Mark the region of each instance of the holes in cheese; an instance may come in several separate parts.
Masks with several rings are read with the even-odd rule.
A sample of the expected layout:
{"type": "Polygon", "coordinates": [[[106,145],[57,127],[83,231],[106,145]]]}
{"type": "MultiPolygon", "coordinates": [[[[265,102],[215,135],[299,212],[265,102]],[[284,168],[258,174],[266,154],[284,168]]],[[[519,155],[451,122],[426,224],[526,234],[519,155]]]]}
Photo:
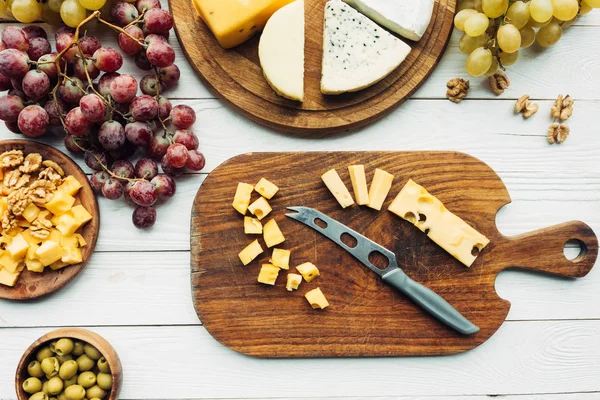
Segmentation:
{"type": "Polygon", "coordinates": [[[373,177],[369,192],[369,207],[379,211],[381,208],[391,188],[394,176],[385,171],[380,169],[376,169],[373,177]]]}
{"type": "Polygon", "coordinates": [[[263,230],[262,223],[256,218],[245,216],[244,219],[244,230],[245,234],[262,234],[263,230]]]}
{"type": "Polygon", "coordinates": [[[388,210],[413,224],[427,235],[437,244],[469,268],[484,247],[489,243],[488,239],[446,208],[441,201],[427,192],[428,191],[410,179],[408,182],[389,206],[388,210]]]}
{"type": "Polygon", "coordinates": [[[254,188],[252,185],[240,182],[238,184],[232,205],[234,209],[236,209],[240,214],[245,215],[251,200],[251,195],[254,188]]]}
{"type": "Polygon", "coordinates": [[[302,264],[297,266],[296,269],[303,277],[307,282],[310,282],[320,275],[320,273],[317,267],[313,264],[309,262],[306,262],[302,264]]]}
{"type": "Polygon", "coordinates": [[[287,276],[286,289],[289,291],[298,290],[299,286],[302,281],[302,276],[298,274],[293,273],[289,273],[287,276]]]}
{"type": "Polygon", "coordinates": [[[281,249],[277,248],[274,248],[272,254],[270,261],[272,264],[282,269],[289,270],[290,253],[291,254],[290,250],[281,249]]]}
{"type": "Polygon", "coordinates": [[[264,197],[261,197],[249,205],[247,209],[260,220],[267,216],[272,210],[272,209],[267,201],[264,197]]]}
{"type": "Polygon", "coordinates": [[[313,309],[323,309],[329,306],[329,304],[327,300],[319,287],[306,293],[305,297],[310,304],[313,309]]]}
{"type": "Polygon", "coordinates": [[[269,248],[279,244],[285,241],[285,239],[275,220],[272,219],[266,223],[263,228],[263,236],[265,243],[269,248]]]}
{"type": "Polygon", "coordinates": [[[252,242],[238,254],[240,259],[244,265],[248,265],[252,261],[260,254],[264,251],[263,250],[258,240],[255,240],[252,242]]]}
{"type": "Polygon", "coordinates": [[[365,172],[364,165],[353,165],[348,167],[349,172],[354,193],[356,200],[357,205],[367,205],[369,202],[369,195],[367,185],[365,172]]]}
{"type": "Polygon", "coordinates": [[[340,205],[345,208],[355,203],[348,190],[335,169],[331,169],[321,176],[323,181],[329,190],[334,196],[340,205]]]}
{"type": "Polygon", "coordinates": [[[267,199],[271,199],[279,190],[279,188],[275,185],[266,179],[265,178],[261,178],[254,188],[259,194],[267,199]]]}
{"type": "Polygon", "coordinates": [[[263,264],[259,273],[257,280],[260,284],[261,283],[269,285],[274,285],[278,276],[279,272],[279,268],[271,264],[263,264]]]}

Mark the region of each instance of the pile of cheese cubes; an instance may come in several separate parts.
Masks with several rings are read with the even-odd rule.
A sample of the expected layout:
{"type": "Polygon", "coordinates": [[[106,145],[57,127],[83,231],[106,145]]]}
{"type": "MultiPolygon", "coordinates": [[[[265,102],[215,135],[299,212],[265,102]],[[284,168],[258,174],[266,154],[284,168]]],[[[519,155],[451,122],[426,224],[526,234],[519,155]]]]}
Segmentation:
{"type": "MultiPolygon", "coordinates": [[[[268,202],[280,189],[263,177],[255,186],[245,183],[239,183],[233,201],[233,208],[244,216],[244,232],[249,235],[262,234],[267,247],[271,248],[284,242],[285,238],[274,218],[263,225],[261,221],[273,210],[268,202]],[[262,196],[251,203],[251,198],[253,191],[257,192],[262,196]],[[248,210],[254,217],[246,216],[248,210]]],[[[261,283],[274,286],[280,270],[289,270],[291,251],[274,247],[269,264],[262,264],[257,280],[261,283]]],[[[291,291],[298,289],[303,279],[310,282],[320,275],[318,268],[309,261],[295,267],[300,274],[287,273],[286,290],[291,291]]],[[[264,251],[257,238],[247,246],[239,253],[239,257],[243,264],[247,265],[264,251]]],[[[329,305],[319,287],[304,294],[313,308],[323,309],[329,305]]]]}

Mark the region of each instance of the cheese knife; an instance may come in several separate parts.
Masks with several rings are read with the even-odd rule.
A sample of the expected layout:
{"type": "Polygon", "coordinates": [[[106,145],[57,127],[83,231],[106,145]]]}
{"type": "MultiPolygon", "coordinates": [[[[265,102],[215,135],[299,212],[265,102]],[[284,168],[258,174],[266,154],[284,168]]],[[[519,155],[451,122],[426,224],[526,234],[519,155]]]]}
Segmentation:
{"type": "Polygon", "coordinates": [[[337,244],[381,277],[385,283],[393,287],[408,297],[431,315],[443,323],[463,334],[468,335],[478,332],[479,328],[471,322],[440,296],[425,286],[413,280],[398,266],[395,254],[382,246],[324,214],[314,209],[306,207],[287,207],[287,209],[296,212],[285,215],[308,226],[319,232],[337,244]],[[388,261],[387,267],[383,269],[379,268],[370,262],[369,256],[374,253],[379,253],[386,257],[388,261]],[[342,241],[342,234],[350,235],[356,241],[356,245],[352,247],[342,241]],[[320,225],[316,223],[320,220],[320,225]]]}

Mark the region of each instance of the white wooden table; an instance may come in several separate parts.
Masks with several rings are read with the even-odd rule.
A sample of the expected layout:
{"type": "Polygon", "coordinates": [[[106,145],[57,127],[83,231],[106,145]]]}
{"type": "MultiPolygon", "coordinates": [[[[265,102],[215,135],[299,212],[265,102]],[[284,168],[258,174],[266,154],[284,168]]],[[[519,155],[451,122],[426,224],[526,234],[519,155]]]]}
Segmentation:
{"type": "MultiPolygon", "coordinates": [[[[0,302],[0,399],[15,399],[13,377],[18,360],[29,344],[47,331],[64,326],[89,327],[107,338],[120,354],[125,372],[122,399],[291,398],[350,398],[483,399],[490,395],[506,395],[507,399],[585,400],[600,399],[600,267],[596,267],[587,277],[574,281],[515,271],[501,273],[496,284],[499,295],[513,302],[506,322],[490,340],[475,350],[456,356],[416,358],[268,360],[245,357],[222,346],[208,334],[196,316],[191,301],[189,271],[189,229],[192,200],[205,176],[223,161],[239,153],[257,151],[370,150],[454,150],[466,152],[487,162],[503,179],[514,202],[500,211],[497,221],[501,233],[512,235],[574,219],[583,220],[600,234],[600,11],[593,11],[568,30],[557,46],[546,51],[528,50],[508,73],[512,83],[504,95],[496,97],[486,87],[487,83],[473,78],[469,98],[458,106],[445,99],[445,83],[451,78],[466,75],[463,69],[464,57],[456,47],[460,35],[455,31],[448,50],[431,78],[410,100],[383,120],[359,131],[329,136],[280,134],[253,123],[226,107],[207,90],[187,64],[173,34],[170,41],[175,47],[183,76],[177,88],[168,94],[176,102],[191,105],[199,116],[194,128],[200,138],[200,149],[208,158],[204,173],[179,178],[176,196],[158,209],[158,221],[151,231],[139,231],[130,223],[132,209],[123,201],[100,199],[101,227],[97,249],[86,269],[72,284],[52,296],[34,302],[0,302]],[[574,115],[568,122],[573,132],[565,144],[549,146],[545,140],[551,106],[558,93],[571,94],[576,100],[574,115]],[[541,111],[527,122],[512,112],[515,99],[526,93],[538,101],[541,111]]],[[[115,34],[104,32],[105,44],[116,47],[115,34]]],[[[123,70],[141,76],[131,59],[123,70]]],[[[17,137],[1,126],[0,140],[17,137]]],[[[63,149],[60,139],[44,139],[63,149]]]]}

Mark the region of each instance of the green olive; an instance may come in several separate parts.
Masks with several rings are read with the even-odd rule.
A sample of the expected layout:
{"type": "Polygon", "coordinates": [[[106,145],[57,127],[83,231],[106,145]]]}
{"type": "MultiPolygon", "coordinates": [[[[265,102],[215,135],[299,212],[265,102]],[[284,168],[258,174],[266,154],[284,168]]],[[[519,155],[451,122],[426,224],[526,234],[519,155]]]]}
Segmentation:
{"type": "Polygon", "coordinates": [[[110,368],[108,362],[105,357],[101,357],[97,362],[97,366],[100,372],[106,373],[110,373],[110,368]]]}
{"type": "Polygon", "coordinates": [[[74,376],[64,381],[64,388],[66,388],[70,386],[76,385],[77,383],[77,379],[78,377],[79,376],[75,375],[74,376]]]}
{"type": "Polygon", "coordinates": [[[74,348],[74,344],[72,340],[68,338],[61,338],[55,345],[55,353],[60,356],[65,355],[71,354],[74,348]]]}
{"type": "Polygon", "coordinates": [[[62,356],[57,355],[56,357],[58,360],[60,365],[61,365],[65,362],[69,360],[73,360],[73,356],[70,354],[66,355],[62,355],[62,356]]]}
{"type": "Polygon", "coordinates": [[[72,360],[68,360],[63,363],[60,367],[59,371],[59,375],[61,379],[66,380],[71,378],[77,374],[78,370],[78,364],[76,361],[72,360]]]}
{"type": "Polygon", "coordinates": [[[49,358],[45,358],[41,363],[41,366],[42,370],[47,377],[51,377],[57,375],[60,367],[58,360],[56,357],[47,357],[49,358]]]}
{"type": "Polygon", "coordinates": [[[48,387],[48,381],[44,381],[46,382],[43,382],[41,392],[48,394],[49,394],[48,387]]]}
{"type": "Polygon", "coordinates": [[[41,362],[46,358],[52,357],[55,355],[54,354],[50,349],[49,347],[44,347],[37,351],[36,357],[37,361],[41,362]]]}
{"type": "Polygon", "coordinates": [[[97,383],[100,388],[106,390],[110,390],[112,386],[112,378],[111,374],[105,373],[99,373],[97,376],[97,383]]]}
{"type": "Polygon", "coordinates": [[[51,378],[48,382],[48,390],[49,394],[55,395],[60,393],[63,390],[64,384],[63,380],[60,377],[56,376],[51,378]]]}
{"type": "Polygon", "coordinates": [[[75,342],[74,343],[74,347],[72,351],[72,354],[77,357],[83,354],[84,352],[84,346],[83,342],[77,341],[75,342]]]}
{"type": "Polygon", "coordinates": [[[29,397],[29,400],[49,400],[49,398],[47,394],[43,392],[38,392],[29,397]]]}
{"type": "Polygon", "coordinates": [[[84,388],[78,385],[74,385],[67,388],[66,388],[64,393],[67,399],[68,400],[81,400],[86,396],[86,392],[84,388]]]}
{"type": "Polygon", "coordinates": [[[36,360],[29,363],[27,370],[28,374],[32,377],[40,378],[44,376],[44,373],[41,367],[41,363],[40,362],[36,360]]]}
{"type": "Polygon", "coordinates": [[[106,392],[97,385],[95,385],[88,389],[87,390],[86,394],[88,399],[93,398],[102,398],[105,396],[106,392]]]}
{"type": "Polygon", "coordinates": [[[89,371],[88,371],[81,373],[78,377],[77,381],[78,385],[79,385],[87,389],[95,385],[96,383],[96,376],[93,372],[89,371]]]}
{"type": "Polygon", "coordinates": [[[84,344],[84,351],[87,356],[94,360],[99,360],[102,356],[102,354],[93,346],[89,344],[84,344]]]}
{"type": "Polygon", "coordinates": [[[42,382],[36,377],[30,377],[23,382],[22,386],[24,391],[30,394],[33,394],[38,392],[41,391],[42,387],[42,382]]]}
{"type": "Polygon", "coordinates": [[[77,362],[79,369],[80,372],[83,372],[91,370],[94,367],[95,363],[88,355],[84,354],[79,357],[78,356],[77,362]]]}
{"type": "Polygon", "coordinates": [[[53,353],[57,353],[56,352],[55,346],[58,341],[59,340],[55,340],[51,342],[50,341],[49,348],[53,353]]]}
{"type": "Polygon", "coordinates": [[[57,400],[67,400],[67,398],[64,392],[60,393],[57,397],[57,400]]]}

